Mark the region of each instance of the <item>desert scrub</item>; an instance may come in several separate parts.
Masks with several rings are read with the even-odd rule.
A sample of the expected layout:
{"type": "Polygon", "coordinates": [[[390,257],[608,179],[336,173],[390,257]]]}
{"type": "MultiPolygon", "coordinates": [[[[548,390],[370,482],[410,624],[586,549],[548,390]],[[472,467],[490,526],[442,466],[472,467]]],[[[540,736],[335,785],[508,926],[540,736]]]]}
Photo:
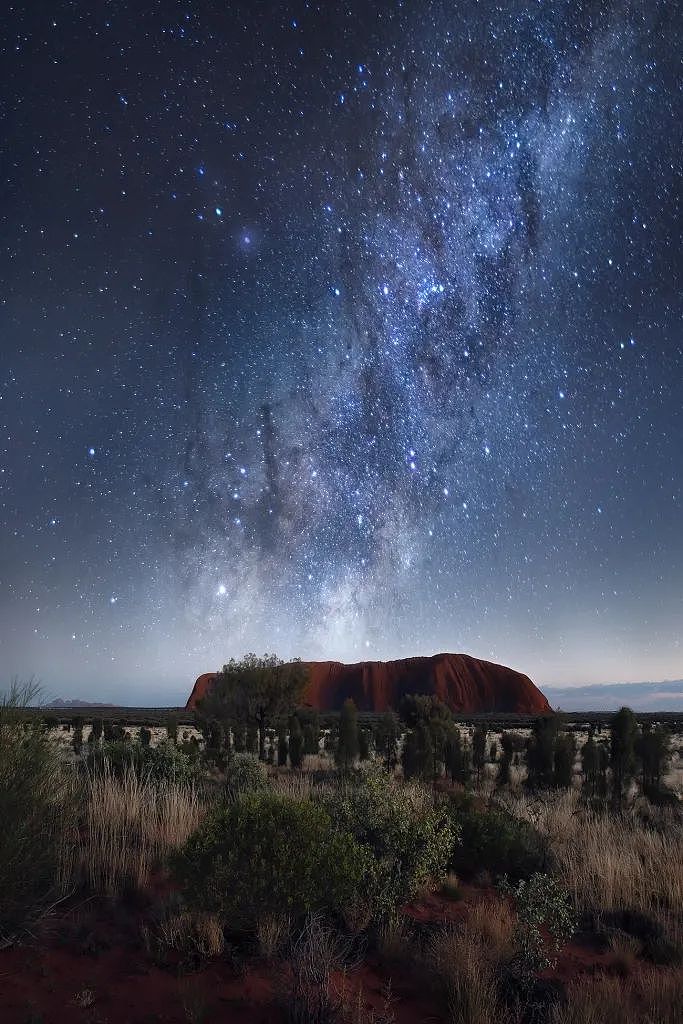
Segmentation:
{"type": "Polygon", "coordinates": [[[225,946],[223,928],[216,915],[206,912],[184,909],[170,904],[164,907],[156,920],[142,927],[142,939],[147,950],[158,963],[166,963],[172,955],[179,956],[181,960],[189,965],[199,966],[203,961],[221,955],[225,946]]]}
{"type": "Polygon", "coordinates": [[[525,978],[556,965],[556,955],[574,932],[576,925],[575,915],[568,895],[551,876],[536,872],[527,880],[520,880],[516,886],[511,886],[504,878],[500,885],[501,892],[512,899],[518,918],[516,937],[518,948],[513,961],[515,972],[525,978]]]}
{"type": "Polygon", "coordinates": [[[243,793],[264,788],[267,783],[267,771],[264,763],[260,761],[255,755],[248,753],[235,753],[228,764],[226,787],[227,794],[230,799],[235,799],[243,793]]]}
{"type": "Polygon", "coordinates": [[[73,782],[66,767],[61,764],[57,747],[44,730],[41,721],[25,719],[21,708],[36,698],[36,691],[29,687],[15,688],[0,703],[0,878],[0,946],[11,941],[14,936],[63,892],[61,865],[69,860],[71,833],[74,819],[73,782]]]}
{"type": "Polygon", "coordinates": [[[398,906],[414,897],[424,884],[443,878],[449,859],[458,840],[458,830],[444,809],[433,807],[430,794],[417,785],[398,785],[382,769],[373,766],[351,775],[338,790],[330,795],[325,802],[331,816],[338,826],[350,832],[358,843],[370,852],[376,864],[376,887],[367,897],[374,902],[377,916],[394,913],[398,906]]]}
{"type": "Polygon", "coordinates": [[[90,774],[106,771],[109,775],[121,778],[132,773],[156,783],[167,782],[178,785],[187,785],[197,780],[196,766],[187,752],[169,740],[163,741],[156,746],[147,745],[115,740],[93,748],[89,752],[86,761],[87,770],[90,774]]]}
{"type": "Polygon", "coordinates": [[[566,1004],[554,1007],[549,1024],[680,1024],[683,1001],[683,970],[674,971],[653,971],[639,972],[629,979],[610,977],[595,977],[589,980],[583,978],[567,987],[566,1004]]]}
{"type": "Polygon", "coordinates": [[[217,912],[230,928],[254,931],[261,917],[273,914],[289,914],[295,920],[314,910],[325,909],[338,914],[362,892],[374,886],[374,866],[371,855],[345,830],[336,826],[325,809],[309,800],[298,800],[265,790],[240,795],[234,802],[210,815],[172,861],[174,872],[184,889],[191,905],[217,912]]]}
{"type": "Polygon", "coordinates": [[[683,829],[679,815],[661,816],[661,823],[648,823],[632,812],[616,815],[612,813],[598,814],[581,806],[579,795],[575,793],[547,794],[542,801],[525,798],[508,801],[509,810],[516,816],[531,823],[549,845],[557,877],[570,893],[578,912],[631,910],[639,911],[659,921],[671,939],[679,943],[683,941],[683,829]]]}
{"type": "Polygon", "coordinates": [[[450,798],[445,805],[454,824],[459,828],[461,840],[454,848],[450,866],[458,873],[468,877],[484,871],[494,877],[504,875],[516,879],[527,877],[545,868],[547,859],[547,847],[541,835],[530,822],[518,818],[503,808],[495,806],[482,810],[476,810],[470,797],[460,795],[450,798]]]}

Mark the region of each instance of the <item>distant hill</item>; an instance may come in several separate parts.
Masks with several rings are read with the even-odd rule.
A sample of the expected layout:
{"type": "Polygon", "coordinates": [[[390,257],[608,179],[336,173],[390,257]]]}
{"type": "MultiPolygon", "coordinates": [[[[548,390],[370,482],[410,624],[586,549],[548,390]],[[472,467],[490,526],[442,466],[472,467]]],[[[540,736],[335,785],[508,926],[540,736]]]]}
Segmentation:
{"type": "MultiPolygon", "coordinates": [[[[397,708],[404,694],[432,694],[441,699],[455,712],[466,713],[504,712],[522,714],[545,714],[551,710],[545,697],[528,676],[509,668],[461,654],[442,653],[429,657],[417,657],[385,662],[372,661],[349,664],[338,662],[308,662],[309,678],[303,702],[322,711],[339,711],[345,699],[352,698],[360,711],[381,712],[388,708],[397,708]]],[[[206,673],[197,679],[187,704],[189,710],[210,691],[214,673],[206,673]]]]}
{"type": "Polygon", "coordinates": [[[110,705],[106,703],[100,702],[85,701],[80,699],[68,699],[56,698],[43,705],[46,709],[56,710],[74,708],[101,707],[109,707],[110,705]]]}
{"type": "Polygon", "coordinates": [[[650,712],[663,711],[674,712],[683,711],[683,679],[669,681],[634,683],[619,683],[599,684],[575,687],[545,687],[544,691],[553,709],[561,708],[566,711],[589,711],[616,710],[625,705],[636,711],[650,712]]]}

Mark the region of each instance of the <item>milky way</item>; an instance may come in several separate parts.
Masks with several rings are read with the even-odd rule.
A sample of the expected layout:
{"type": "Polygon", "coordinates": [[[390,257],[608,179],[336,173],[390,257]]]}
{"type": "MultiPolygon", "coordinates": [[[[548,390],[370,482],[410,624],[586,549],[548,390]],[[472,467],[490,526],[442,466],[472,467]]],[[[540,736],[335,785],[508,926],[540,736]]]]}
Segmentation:
{"type": "Polygon", "coordinates": [[[681,117],[676,38],[683,26],[673,3],[460,3],[55,4],[48,14],[7,9],[2,17],[2,277],[0,391],[0,650],[8,673],[37,674],[49,689],[132,700],[174,698],[198,674],[248,650],[353,660],[458,649],[513,664],[545,683],[683,675],[683,585],[680,249],[681,117]]]}

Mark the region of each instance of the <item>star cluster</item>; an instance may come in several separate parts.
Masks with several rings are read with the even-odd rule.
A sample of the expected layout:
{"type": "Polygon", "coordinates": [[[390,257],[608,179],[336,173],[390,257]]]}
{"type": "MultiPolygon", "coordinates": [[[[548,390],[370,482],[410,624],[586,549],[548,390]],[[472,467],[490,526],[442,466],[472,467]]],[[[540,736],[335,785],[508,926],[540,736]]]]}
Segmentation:
{"type": "Polygon", "coordinates": [[[124,700],[181,699],[191,677],[249,649],[353,661],[457,649],[514,664],[543,684],[680,675],[683,577],[680,286],[680,125],[675,4],[594,2],[254,3],[119,3],[55,3],[47,12],[8,6],[2,14],[2,292],[0,296],[0,651],[9,674],[37,674],[48,687],[124,700]]]}

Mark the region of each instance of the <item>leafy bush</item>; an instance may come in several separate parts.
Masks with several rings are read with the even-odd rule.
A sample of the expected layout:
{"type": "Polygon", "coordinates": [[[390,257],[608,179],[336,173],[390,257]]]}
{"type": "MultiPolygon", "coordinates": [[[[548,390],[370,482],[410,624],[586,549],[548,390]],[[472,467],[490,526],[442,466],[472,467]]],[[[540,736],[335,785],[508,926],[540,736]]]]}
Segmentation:
{"type": "Polygon", "coordinates": [[[527,880],[519,881],[515,888],[504,880],[501,885],[501,891],[513,899],[519,920],[517,932],[518,951],[514,961],[517,973],[527,978],[556,964],[555,955],[575,931],[576,920],[569,896],[551,876],[536,872],[527,880]]]}
{"type": "Polygon", "coordinates": [[[228,793],[231,798],[236,798],[244,793],[261,789],[267,784],[267,773],[265,765],[254,754],[246,753],[236,753],[228,765],[227,784],[228,793]]]}
{"type": "Polygon", "coordinates": [[[356,773],[349,782],[329,798],[327,804],[331,816],[338,826],[352,834],[356,841],[370,851],[376,863],[377,886],[374,893],[367,893],[379,914],[391,914],[399,905],[415,896],[421,886],[430,880],[442,877],[458,837],[458,829],[443,809],[435,809],[424,792],[416,787],[398,786],[380,767],[372,766],[356,773]]]}
{"type": "Polygon", "coordinates": [[[264,915],[287,913],[296,919],[315,909],[326,909],[338,913],[373,881],[373,859],[348,832],[336,827],[325,809],[309,800],[298,800],[267,790],[244,793],[227,807],[211,815],[172,860],[175,873],[187,892],[191,905],[216,912],[230,925],[251,930],[264,915]]]}
{"type": "Polygon", "coordinates": [[[527,822],[516,818],[504,809],[496,807],[477,811],[469,799],[450,798],[448,806],[452,822],[460,829],[461,841],[454,849],[450,865],[457,873],[470,876],[486,870],[493,876],[506,875],[514,879],[524,878],[546,867],[547,855],[546,845],[541,835],[527,822]]]}

